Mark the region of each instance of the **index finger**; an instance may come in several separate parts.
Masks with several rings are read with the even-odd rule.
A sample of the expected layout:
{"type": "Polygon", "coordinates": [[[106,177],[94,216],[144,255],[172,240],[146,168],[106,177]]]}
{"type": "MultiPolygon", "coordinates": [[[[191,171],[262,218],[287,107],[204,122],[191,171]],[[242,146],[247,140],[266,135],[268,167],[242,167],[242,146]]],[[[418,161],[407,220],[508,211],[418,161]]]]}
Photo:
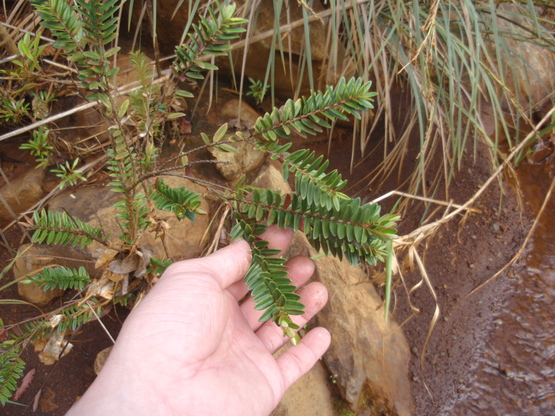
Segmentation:
{"type": "Polygon", "coordinates": [[[221,289],[227,289],[229,286],[242,280],[251,265],[251,248],[245,240],[240,239],[227,246],[206,257],[187,260],[175,263],[168,267],[164,275],[173,276],[185,276],[192,273],[202,274],[211,276],[218,282],[221,289]]]}
{"type": "MultiPolygon", "coordinates": [[[[280,256],[286,251],[291,243],[293,236],[293,230],[289,228],[285,229],[272,225],[265,232],[260,235],[260,238],[269,242],[269,247],[272,248],[281,250],[280,256]]],[[[247,286],[243,281],[239,281],[228,287],[229,292],[238,300],[242,299],[247,294],[248,290],[247,286]]]]}

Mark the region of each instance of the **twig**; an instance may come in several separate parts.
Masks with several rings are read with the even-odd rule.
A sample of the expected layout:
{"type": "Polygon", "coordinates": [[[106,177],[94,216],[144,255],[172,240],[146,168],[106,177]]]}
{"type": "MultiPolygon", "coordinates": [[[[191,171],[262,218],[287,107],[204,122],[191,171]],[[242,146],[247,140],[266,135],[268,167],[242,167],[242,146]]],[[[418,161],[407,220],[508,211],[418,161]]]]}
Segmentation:
{"type": "Polygon", "coordinates": [[[538,133],[539,129],[552,115],[555,111],[555,107],[550,110],[525,138],[504,160],[488,179],[471,198],[458,208],[453,211],[439,220],[418,228],[410,233],[400,237],[394,241],[394,246],[400,247],[403,246],[409,246],[414,244],[418,244],[429,235],[434,232],[437,227],[446,222],[447,222],[474,203],[485,191],[488,187],[501,173],[510,163],[515,156],[520,153],[534,135],[538,133]]]}
{"type": "Polygon", "coordinates": [[[371,203],[376,203],[393,195],[397,195],[426,202],[434,203],[440,205],[450,207],[461,208],[474,213],[481,214],[483,211],[475,208],[468,207],[464,207],[460,205],[449,202],[434,199],[410,194],[400,191],[394,190],[387,193],[371,201],[371,203]]]}

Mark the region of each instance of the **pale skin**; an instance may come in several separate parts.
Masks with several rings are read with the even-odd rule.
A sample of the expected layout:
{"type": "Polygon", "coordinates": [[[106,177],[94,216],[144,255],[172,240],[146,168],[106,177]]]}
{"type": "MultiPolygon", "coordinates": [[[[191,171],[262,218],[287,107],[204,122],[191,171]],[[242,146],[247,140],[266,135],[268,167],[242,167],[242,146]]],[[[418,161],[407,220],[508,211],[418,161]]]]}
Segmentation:
{"type": "MultiPolygon", "coordinates": [[[[150,415],[261,416],[270,414],[279,402],[288,388],[311,368],[327,349],[330,343],[330,334],[325,328],[314,328],[303,337],[300,344],[289,348],[277,358],[272,355],[288,341],[274,322],[258,323],[261,312],[255,311],[253,301],[249,298],[240,305],[238,301],[247,294],[247,288],[242,279],[250,265],[250,248],[245,241],[239,240],[229,246],[207,257],[179,262],[169,267],[155,286],[128,318],[101,373],[85,394],[67,414],[72,416],[95,415],[150,415]]],[[[304,285],[314,272],[314,264],[307,257],[295,257],[287,262],[291,280],[300,290],[301,300],[306,306],[304,315],[294,317],[294,322],[303,327],[327,302],[327,291],[322,284],[315,282],[304,285]]],[[[271,227],[263,236],[274,248],[285,250],[291,242],[292,232],[271,227]]]]}

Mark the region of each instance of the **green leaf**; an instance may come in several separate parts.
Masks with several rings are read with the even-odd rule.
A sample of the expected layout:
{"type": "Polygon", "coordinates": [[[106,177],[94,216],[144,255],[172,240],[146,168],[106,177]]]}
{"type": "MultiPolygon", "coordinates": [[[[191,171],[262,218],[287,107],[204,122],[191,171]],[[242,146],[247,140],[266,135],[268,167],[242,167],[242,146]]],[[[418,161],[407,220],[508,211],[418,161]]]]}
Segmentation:
{"type": "Polygon", "coordinates": [[[227,132],[228,128],[228,123],[225,123],[217,130],[213,137],[213,142],[216,143],[222,140],[227,132]]]}
{"type": "Polygon", "coordinates": [[[118,111],[118,116],[120,119],[124,117],[126,114],[130,103],[129,99],[128,99],[123,102],[118,111]]]}
{"type": "Polygon", "coordinates": [[[239,150],[236,148],[228,144],[224,143],[216,146],[214,146],[214,147],[219,150],[226,152],[229,152],[237,154],[239,153],[239,150]]]}
{"type": "Polygon", "coordinates": [[[185,113],[179,112],[174,112],[176,113],[171,113],[167,115],[167,119],[169,120],[178,118],[185,117],[186,115],[185,113]]]}

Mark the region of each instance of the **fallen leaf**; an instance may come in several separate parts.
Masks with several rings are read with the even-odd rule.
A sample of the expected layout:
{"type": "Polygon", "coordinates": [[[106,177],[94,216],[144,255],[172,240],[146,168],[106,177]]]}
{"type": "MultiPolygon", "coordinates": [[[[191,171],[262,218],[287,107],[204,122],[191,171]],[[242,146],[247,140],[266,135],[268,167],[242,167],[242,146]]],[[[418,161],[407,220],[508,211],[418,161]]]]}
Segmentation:
{"type": "Polygon", "coordinates": [[[108,268],[112,272],[124,275],[131,273],[138,269],[140,261],[141,261],[141,257],[135,253],[136,254],[126,257],[123,261],[115,260],[111,262],[108,268]]]}
{"type": "Polygon", "coordinates": [[[128,274],[124,274],[116,273],[108,269],[107,274],[108,279],[112,281],[113,282],[118,282],[128,277],[128,274]]]}
{"type": "Polygon", "coordinates": [[[39,390],[35,396],[33,403],[33,405],[32,409],[34,413],[37,411],[41,395],[42,391],[42,389],[39,389],[39,390]]]}
{"type": "Polygon", "coordinates": [[[30,385],[34,377],[36,370],[33,368],[24,376],[22,380],[21,385],[15,393],[13,397],[13,401],[17,401],[26,391],[30,385]]]}
{"type": "Polygon", "coordinates": [[[57,332],[54,332],[51,336],[43,351],[39,353],[39,357],[41,362],[47,365],[51,365],[55,363],[60,357],[63,350],[63,356],[69,353],[73,346],[72,344],[64,340],[64,335],[57,332]]]}
{"type": "Polygon", "coordinates": [[[105,284],[101,287],[99,289],[97,293],[97,294],[105,299],[109,300],[113,299],[115,286],[114,282],[110,281],[105,284]]]}
{"type": "Polygon", "coordinates": [[[110,249],[99,249],[96,251],[101,253],[100,254],[95,264],[95,268],[100,268],[104,266],[113,260],[118,253],[118,251],[110,249]]]}
{"type": "Polygon", "coordinates": [[[140,246],[140,251],[137,252],[141,259],[135,272],[135,277],[141,277],[145,275],[148,267],[150,264],[150,260],[154,253],[153,249],[148,246],[140,246]]]}

